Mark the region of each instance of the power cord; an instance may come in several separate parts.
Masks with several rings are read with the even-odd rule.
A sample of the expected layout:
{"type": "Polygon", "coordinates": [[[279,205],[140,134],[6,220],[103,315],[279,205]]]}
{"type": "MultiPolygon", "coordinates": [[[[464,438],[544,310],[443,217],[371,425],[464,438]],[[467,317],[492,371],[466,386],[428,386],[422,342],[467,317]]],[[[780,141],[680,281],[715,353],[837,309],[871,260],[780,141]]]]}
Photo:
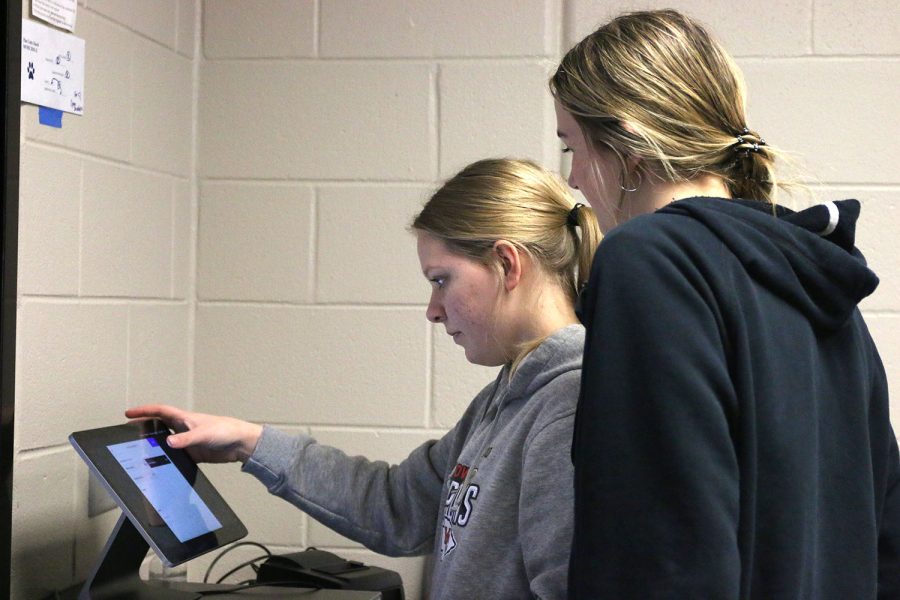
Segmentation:
{"type": "Polygon", "coordinates": [[[256,572],[255,562],[272,556],[272,552],[265,546],[259,543],[251,541],[242,541],[231,545],[220,552],[213,560],[208,567],[203,579],[203,583],[208,583],[213,568],[221,558],[231,551],[242,546],[253,546],[262,549],[266,554],[245,562],[241,564],[237,567],[229,571],[219,579],[216,583],[221,583],[224,579],[238,570],[247,566],[251,566],[256,572]]]}
{"type": "Polygon", "coordinates": [[[263,555],[241,563],[227,572],[219,578],[216,582],[217,584],[221,583],[229,576],[243,568],[249,566],[253,569],[255,573],[258,573],[258,568],[255,563],[258,561],[266,559],[270,555],[263,555]]]}

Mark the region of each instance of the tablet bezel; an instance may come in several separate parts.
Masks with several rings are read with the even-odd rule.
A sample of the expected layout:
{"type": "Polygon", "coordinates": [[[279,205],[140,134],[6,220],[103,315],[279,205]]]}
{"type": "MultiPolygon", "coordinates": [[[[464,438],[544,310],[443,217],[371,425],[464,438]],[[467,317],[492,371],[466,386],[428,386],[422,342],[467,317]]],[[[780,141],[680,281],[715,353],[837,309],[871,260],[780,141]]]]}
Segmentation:
{"type": "Polygon", "coordinates": [[[145,420],[71,433],[69,437],[70,443],[148,543],[167,566],[174,566],[247,536],[247,529],[211,483],[184,450],[169,447],[166,440],[171,431],[159,420],[145,420]],[[121,443],[151,438],[155,439],[160,448],[178,469],[223,527],[183,542],[179,541],[168,525],[151,525],[145,496],[116,459],[108,446],[121,443]]]}

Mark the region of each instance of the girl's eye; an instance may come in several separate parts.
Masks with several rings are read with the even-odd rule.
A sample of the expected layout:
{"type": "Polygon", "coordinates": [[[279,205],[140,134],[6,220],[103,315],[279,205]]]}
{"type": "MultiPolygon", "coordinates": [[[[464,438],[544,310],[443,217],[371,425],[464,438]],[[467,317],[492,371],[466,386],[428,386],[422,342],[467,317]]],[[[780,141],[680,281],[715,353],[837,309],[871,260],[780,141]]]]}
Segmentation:
{"type": "Polygon", "coordinates": [[[568,147],[563,147],[561,151],[563,153],[568,153],[572,152],[572,149],[568,147]]]}
{"type": "Polygon", "coordinates": [[[441,277],[434,277],[436,278],[431,278],[430,281],[433,285],[439,289],[443,287],[445,283],[445,278],[441,277]]]}

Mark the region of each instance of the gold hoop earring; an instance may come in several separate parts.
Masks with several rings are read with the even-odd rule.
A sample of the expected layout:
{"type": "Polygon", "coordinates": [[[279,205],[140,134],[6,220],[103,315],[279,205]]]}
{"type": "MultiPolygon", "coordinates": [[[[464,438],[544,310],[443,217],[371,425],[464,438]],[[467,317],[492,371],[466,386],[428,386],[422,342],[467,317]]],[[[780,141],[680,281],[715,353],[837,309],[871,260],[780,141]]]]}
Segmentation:
{"type": "Polygon", "coordinates": [[[619,186],[622,191],[627,193],[636,192],[639,188],[642,182],[642,175],[640,169],[635,169],[638,176],[638,180],[633,188],[626,187],[624,180],[624,169],[623,172],[622,180],[619,186]]]}

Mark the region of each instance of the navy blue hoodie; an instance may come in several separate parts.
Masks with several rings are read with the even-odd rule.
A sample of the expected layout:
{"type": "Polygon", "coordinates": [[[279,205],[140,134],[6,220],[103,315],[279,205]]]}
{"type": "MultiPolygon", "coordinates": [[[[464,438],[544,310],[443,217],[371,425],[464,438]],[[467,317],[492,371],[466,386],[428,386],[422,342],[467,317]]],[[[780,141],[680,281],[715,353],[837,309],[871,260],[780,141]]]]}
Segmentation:
{"type": "Polygon", "coordinates": [[[692,197],[616,227],[600,244],[582,300],[581,316],[588,332],[572,454],[575,468],[575,532],[570,569],[570,599],[780,599],[853,600],[900,597],[900,461],[888,411],[888,390],[883,366],[857,306],[879,283],[852,241],[860,205],[855,200],[833,203],[840,216],[835,230],[823,237],[831,215],[825,204],[797,213],[750,201],[692,197]]]}

